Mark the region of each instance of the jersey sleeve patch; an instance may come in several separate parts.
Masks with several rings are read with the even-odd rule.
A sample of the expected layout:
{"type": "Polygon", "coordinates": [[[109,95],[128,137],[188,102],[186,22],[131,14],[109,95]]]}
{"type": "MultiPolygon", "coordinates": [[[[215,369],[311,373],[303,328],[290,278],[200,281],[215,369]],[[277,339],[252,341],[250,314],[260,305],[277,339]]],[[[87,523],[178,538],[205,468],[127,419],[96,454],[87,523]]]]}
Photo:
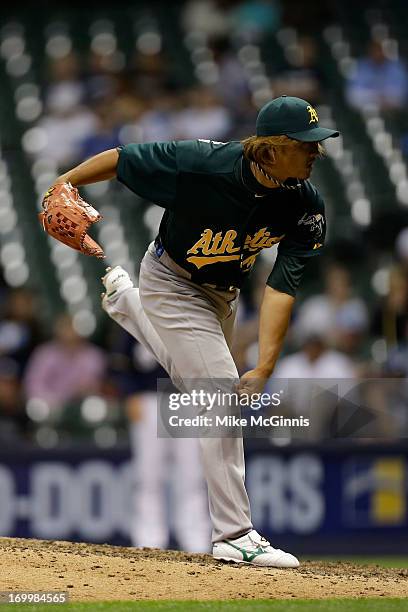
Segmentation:
{"type": "Polygon", "coordinates": [[[326,223],[324,202],[317,190],[312,185],[308,184],[305,189],[304,200],[303,198],[304,205],[293,221],[292,227],[280,244],[279,249],[279,254],[291,255],[303,257],[312,257],[320,254],[324,246],[326,233],[326,223]]]}

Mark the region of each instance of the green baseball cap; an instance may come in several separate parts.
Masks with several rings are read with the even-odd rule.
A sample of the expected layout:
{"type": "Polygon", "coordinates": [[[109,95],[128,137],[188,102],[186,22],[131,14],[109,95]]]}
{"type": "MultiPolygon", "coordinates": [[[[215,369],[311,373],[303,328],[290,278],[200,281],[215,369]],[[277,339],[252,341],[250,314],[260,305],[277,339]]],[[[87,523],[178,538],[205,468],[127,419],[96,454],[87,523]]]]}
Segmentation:
{"type": "Polygon", "coordinates": [[[335,130],[319,126],[318,116],[316,111],[311,104],[300,98],[283,95],[270,101],[261,108],[258,114],[256,124],[256,132],[257,136],[270,136],[285,135],[292,139],[305,142],[316,142],[324,140],[330,137],[339,137],[339,132],[335,130]]]}

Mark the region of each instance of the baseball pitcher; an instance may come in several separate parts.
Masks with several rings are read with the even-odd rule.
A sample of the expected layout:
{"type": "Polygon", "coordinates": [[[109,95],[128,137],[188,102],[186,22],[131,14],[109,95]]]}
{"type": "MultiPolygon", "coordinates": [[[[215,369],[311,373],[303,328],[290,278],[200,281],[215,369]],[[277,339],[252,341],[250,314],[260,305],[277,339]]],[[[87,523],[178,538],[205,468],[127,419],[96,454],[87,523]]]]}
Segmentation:
{"type": "MultiPolygon", "coordinates": [[[[287,330],[296,293],[308,260],[322,251],[325,235],[324,203],[317,190],[308,180],[314,163],[321,151],[320,141],[340,135],[337,131],[320,126],[317,112],[307,101],[298,98],[282,96],[267,103],[259,112],[256,123],[256,134],[240,142],[219,142],[199,140],[132,144],[103,152],[59,177],[44,199],[44,210],[40,215],[45,230],[58,239],[87,254],[103,258],[103,251],[87,234],[88,227],[100,218],[97,211],[79,197],[76,186],[116,178],[138,195],[165,208],[158,235],[148,249],[141,264],[138,289],[134,287],[129,275],[120,267],[109,268],[103,279],[106,292],[102,304],[108,314],[153,353],[180,390],[189,390],[189,381],[196,379],[216,379],[237,380],[238,374],[230,350],[239,290],[262,250],[278,243],[278,256],[267,281],[260,311],[258,364],[239,380],[239,393],[259,393],[273,370],[287,330]]],[[[208,487],[214,558],[263,566],[294,568],[300,564],[295,556],[273,547],[252,527],[248,497],[244,483],[243,438],[202,438],[200,442],[205,475],[208,487]]]]}

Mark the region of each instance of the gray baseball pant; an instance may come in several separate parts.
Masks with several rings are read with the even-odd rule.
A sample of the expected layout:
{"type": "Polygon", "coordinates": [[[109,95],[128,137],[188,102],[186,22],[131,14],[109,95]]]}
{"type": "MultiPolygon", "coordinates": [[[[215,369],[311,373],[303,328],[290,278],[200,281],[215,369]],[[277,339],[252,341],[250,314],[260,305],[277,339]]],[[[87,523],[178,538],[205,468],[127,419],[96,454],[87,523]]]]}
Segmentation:
{"type": "MultiPolygon", "coordinates": [[[[195,379],[218,379],[237,380],[239,376],[230,351],[235,316],[238,299],[236,294],[198,285],[169,268],[156,254],[153,242],[142,260],[139,278],[139,288],[127,289],[115,300],[105,301],[104,307],[108,314],[151,352],[169,375],[176,387],[182,391],[189,391],[189,382],[195,379]]],[[[204,473],[207,482],[210,514],[213,528],[212,537],[213,542],[236,537],[252,529],[249,502],[244,482],[245,468],[242,438],[209,438],[201,437],[200,442],[204,473]]],[[[168,257],[165,253],[165,262],[169,264],[168,257]]]]}

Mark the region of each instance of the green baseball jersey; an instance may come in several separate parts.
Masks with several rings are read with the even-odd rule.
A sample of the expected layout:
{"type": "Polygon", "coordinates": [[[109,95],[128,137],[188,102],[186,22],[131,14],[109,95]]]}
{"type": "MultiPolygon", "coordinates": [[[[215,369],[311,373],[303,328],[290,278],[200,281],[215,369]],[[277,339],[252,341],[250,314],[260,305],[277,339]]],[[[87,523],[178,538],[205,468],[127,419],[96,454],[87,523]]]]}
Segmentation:
{"type": "Polygon", "coordinates": [[[196,140],[158,143],[132,144],[119,148],[117,178],[136,194],[165,208],[159,231],[161,243],[172,259],[191,274],[193,281],[221,286],[241,286],[262,250],[279,243],[277,259],[267,282],[273,288],[295,296],[307,259],[320,253],[324,242],[325,230],[324,203],[316,188],[307,180],[288,180],[283,187],[271,189],[262,186],[252,174],[249,161],[243,156],[243,145],[239,142],[222,143],[213,141],[196,140]]]}

